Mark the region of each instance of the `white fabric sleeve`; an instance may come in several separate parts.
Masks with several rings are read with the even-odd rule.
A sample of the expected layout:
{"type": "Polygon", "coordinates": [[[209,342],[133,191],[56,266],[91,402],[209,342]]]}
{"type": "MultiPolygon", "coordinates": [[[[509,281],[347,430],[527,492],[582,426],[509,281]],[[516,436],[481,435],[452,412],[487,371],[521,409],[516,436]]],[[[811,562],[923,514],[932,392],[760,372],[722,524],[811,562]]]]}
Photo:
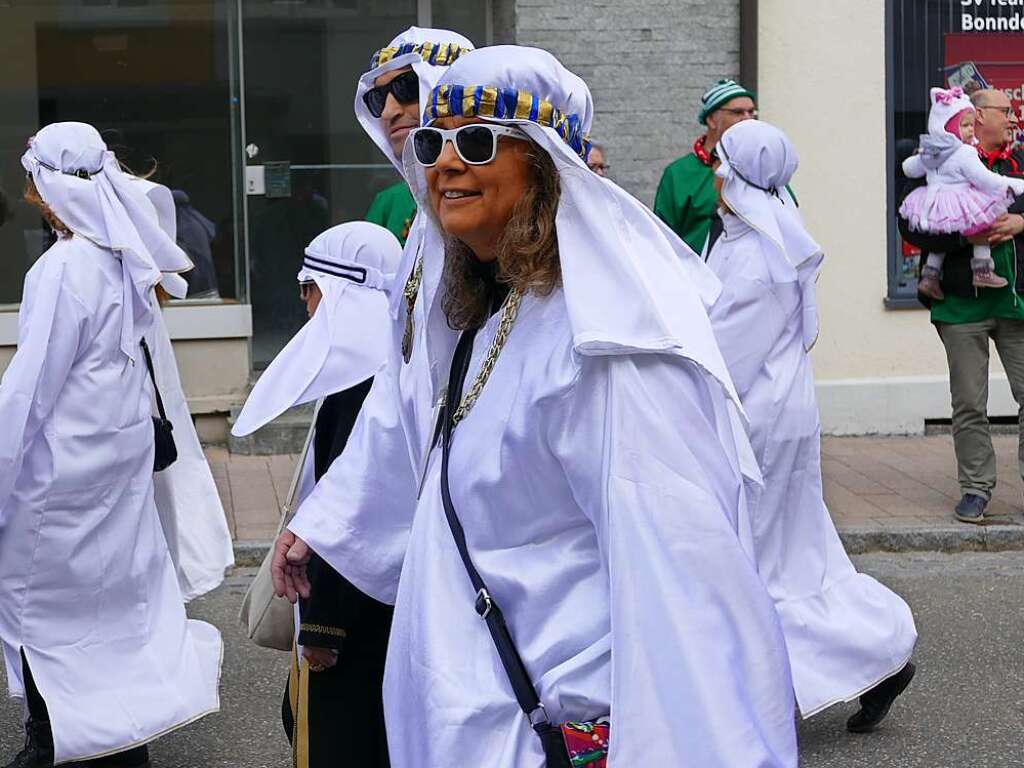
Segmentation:
{"type": "Polygon", "coordinates": [[[926,170],[922,162],[919,154],[914,154],[903,161],[902,166],[904,175],[909,178],[924,178],[926,175],[926,170]]]}
{"type": "Polygon", "coordinates": [[[88,314],[81,302],[63,283],[64,263],[59,257],[45,260],[38,272],[30,274],[25,284],[24,298],[19,313],[19,336],[17,350],[0,384],[0,469],[0,528],[4,522],[4,510],[20,473],[25,453],[52,412],[77,355],[81,338],[86,332],[88,314]]]}
{"type": "Polygon", "coordinates": [[[963,175],[969,181],[971,185],[987,193],[994,195],[1005,195],[1008,190],[1015,187],[1014,180],[996,173],[986,168],[983,162],[978,156],[976,151],[970,147],[966,147],[958,151],[957,155],[963,175]]]}
{"type": "Polygon", "coordinates": [[[766,359],[786,328],[786,314],[770,283],[745,279],[733,274],[723,285],[722,293],[710,312],[712,328],[741,401],[746,395],[764,366],[766,359]]]}
{"type": "Polygon", "coordinates": [[[577,501],[594,525],[609,577],[612,654],[612,735],[609,768],[632,768],[643,765],[698,765],[704,768],[787,768],[797,765],[794,705],[788,662],[775,609],[735,531],[733,522],[744,495],[725,414],[725,396],[718,384],[696,366],[682,359],[651,355],[584,359],[581,378],[549,428],[549,440],[567,475],[577,501]]]}
{"type": "Polygon", "coordinates": [[[400,415],[400,402],[394,355],[376,376],[345,447],[300,506],[288,529],[307,543],[338,572],[363,592],[382,602],[394,603],[416,505],[417,484],[400,415]]]}

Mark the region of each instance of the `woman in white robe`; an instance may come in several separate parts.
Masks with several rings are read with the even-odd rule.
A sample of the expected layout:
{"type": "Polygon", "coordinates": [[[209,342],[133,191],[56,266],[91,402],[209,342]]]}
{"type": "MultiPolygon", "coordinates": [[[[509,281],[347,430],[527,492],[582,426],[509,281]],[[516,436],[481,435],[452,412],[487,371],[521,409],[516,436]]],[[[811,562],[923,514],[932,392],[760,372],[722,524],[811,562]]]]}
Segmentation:
{"type": "Polygon", "coordinates": [[[750,505],[758,570],[776,604],[785,633],[798,705],[805,718],[835,703],[862,697],[862,708],[847,724],[852,731],[871,730],[885,715],[894,698],[908,685],[914,669],[909,662],[917,637],[911,610],[901,598],[867,575],[858,573],[846,554],[823,499],[820,453],[821,433],[809,351],[818,335],[814,285],[822,262],[822,251],[807,233],[788,196],[779,196],[799,165],[795,150],[782,131],[764,122],[748,121],[729,128],[719,143],[723,230],[707,260],[724,285],[722,295],[712,309],[712,323],[749,421],[751,443],[763,474],[763,486],[750,484],[750,505]]]}
{"type": "Polygon", "coordinates": [[[161,735],[219,709],[218,689],[222,644],[215,627],[188,620],[153,500],[154,437],[150,411],[151,389],[139,342],[151,330],[155,311],[153,291],[163,272],[188,270],[189,260],[158,226],[144,194],[121,169],[94,128],[79,122],[48,125],[32,138],[22,162],[52,219],[65,232],[28,273],[19,318],[19,346],[0,386],[0,600],[0,633],[11,694],[24,696],[27,669],[47,711],[29,711],[23,765],[45,765],[130,752],[122,765],[149,765],[143,745],[161,735]]]}
{"type": "MultiPolygon", "coordinates": [[[[789,670],[777,618],[744,544],[744,496],[740,462],[746,436],[734,431],[728,404],[733,391],[705,312],[717,283],[690,251],[683,252],[647,209],[584,164],[593,103],[586,85],[543,50],[498,45],[466,54],[455,63],[432,94],[424,119],[447,129],[481,120],[515,127],[531,141],[500,140],[491,163],[473,167],[490,180],[482,199],[506,198],[502,173],[523,174],[523,155],[509,145],[528,144],[545,170],[528,172],[534,185],[560,186],[560,198],[543,213],[524,207],[515,219],[518,228],[535,219],[546,222],[546,258],[562,275],[541,292],[515,284],[500,312],[482,320],[468,365],[467,396],[452,442],[450,484],[473,558],[505,616],[526,669],[551,722],[590,720],[611,714],[610,752],[578,766],[697,765],[710,768],[796,766],[797,760],[789,670]]],[[[369,594],[397,595],[385,680],[385,701],[392,764],[398,768],[452,768],[465,765],[552,768],[537,738],[513,693],[444,516],[441,449],[428,452],[424,478],[408,534],[350,503],[345,489],[359,486],[344,462],[336,463],[299,510],[277,547],[275,576],[280,593],[305,592],[305,542],[369,594]],[[405,542],[399,571],[388,556],[399,539],[405,542]]],[[[457,340],[449,303],[427,295],[427,352],[445,370],[457,340]]],[[[406,174],[421,206],[437,208],[440,190],[410,153],[406,146],[406,174]]],[[[434,217],[425,220],[424,263],[439,284],[444,237],[434,217]]],[[[491,219],[473,203],[461,203],[491,235],[491,247],[511,219],[491,219]]],[[[443,177],[461,178],[451,144],[443,144],[443,177]]],[[[506,285],[501,265],[494,280],[481,279],[497,299],[506,285]]],[[[385,486],[390,467],[378,465],[368,482],[385,486]]],[[[445,277],[445,297],[460,289],[451,273],[445,277]]],[[[413,398],[419,405],[432,401],[424,387],[413,398]]]]}

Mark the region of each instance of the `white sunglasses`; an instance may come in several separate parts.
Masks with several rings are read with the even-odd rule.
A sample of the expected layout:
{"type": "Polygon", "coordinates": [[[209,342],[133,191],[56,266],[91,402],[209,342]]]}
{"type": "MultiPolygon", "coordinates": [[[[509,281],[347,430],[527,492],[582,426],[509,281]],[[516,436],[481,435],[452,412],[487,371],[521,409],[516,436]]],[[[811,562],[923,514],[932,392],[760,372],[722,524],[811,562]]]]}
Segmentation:
{"type": "Polygon", "coordinates": [[[451,142],[462,161],[470,165],[482,165],[493,161],[496,155],[499,137],[505,136],[519,140],[530,141],[528,134],[517,128],[485,123],[475,123],[448,130],[432,127],[415,128],[410,134],[416,161],[423,167],[432,167],[436,165],[447,142],[451,142]]]}

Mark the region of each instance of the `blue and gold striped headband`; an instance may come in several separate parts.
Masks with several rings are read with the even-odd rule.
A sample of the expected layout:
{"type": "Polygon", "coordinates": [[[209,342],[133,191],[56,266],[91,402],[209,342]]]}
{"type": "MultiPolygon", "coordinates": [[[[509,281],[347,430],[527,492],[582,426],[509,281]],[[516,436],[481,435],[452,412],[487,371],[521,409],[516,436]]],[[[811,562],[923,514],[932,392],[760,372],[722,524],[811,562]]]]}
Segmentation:
{"type": "Polygon", "coordinates": [[[424,115],[424,123],[436,119],[454,116],[528,120],[542,126],[554,129],[569,146],[586,161],[592,142],[583,132],[582,122],[577,114],[566,114],[549,102],[529,92],[516,89],[485,86],[441,85],[432,90],[424,115]]]}
{"type": "Polygon", "coordinates": [[[408,54],[416,54],[429,64],[439,66],[450,66],[457,58],[473,49],[461,47],[455,43],[444,43],[424,42],[422,43],[406,43],[396,47],[389,47],[378,50],[371,58],[370,70],[373,70],[393,59],[408,54]]]}

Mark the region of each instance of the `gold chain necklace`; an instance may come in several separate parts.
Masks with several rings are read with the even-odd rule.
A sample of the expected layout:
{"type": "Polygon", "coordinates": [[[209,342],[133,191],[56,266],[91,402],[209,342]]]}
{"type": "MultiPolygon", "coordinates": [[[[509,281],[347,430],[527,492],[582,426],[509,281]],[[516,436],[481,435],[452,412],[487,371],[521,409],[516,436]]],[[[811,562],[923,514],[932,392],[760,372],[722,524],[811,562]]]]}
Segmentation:
{"type": "Polygon", "coordinates": [[[404,362],[408,364],[411,358],[414,332],[414,323],[413,318],[414,308],[423,273],[423,258],[422,253],[408,279],[403,292],[406,303],[406,323],[402,343],[402,353],[404,362]]]}
{"type": "Polygon", "coordinates": [[[477,376],[452,417],[453,428],[464,418],[475,403],[488,379],[502,349],[505,344],[518,313],[521,297],[520,289],[511,289],[501,310],[501,315],[495,336],[487,352],[477,376]]]}

